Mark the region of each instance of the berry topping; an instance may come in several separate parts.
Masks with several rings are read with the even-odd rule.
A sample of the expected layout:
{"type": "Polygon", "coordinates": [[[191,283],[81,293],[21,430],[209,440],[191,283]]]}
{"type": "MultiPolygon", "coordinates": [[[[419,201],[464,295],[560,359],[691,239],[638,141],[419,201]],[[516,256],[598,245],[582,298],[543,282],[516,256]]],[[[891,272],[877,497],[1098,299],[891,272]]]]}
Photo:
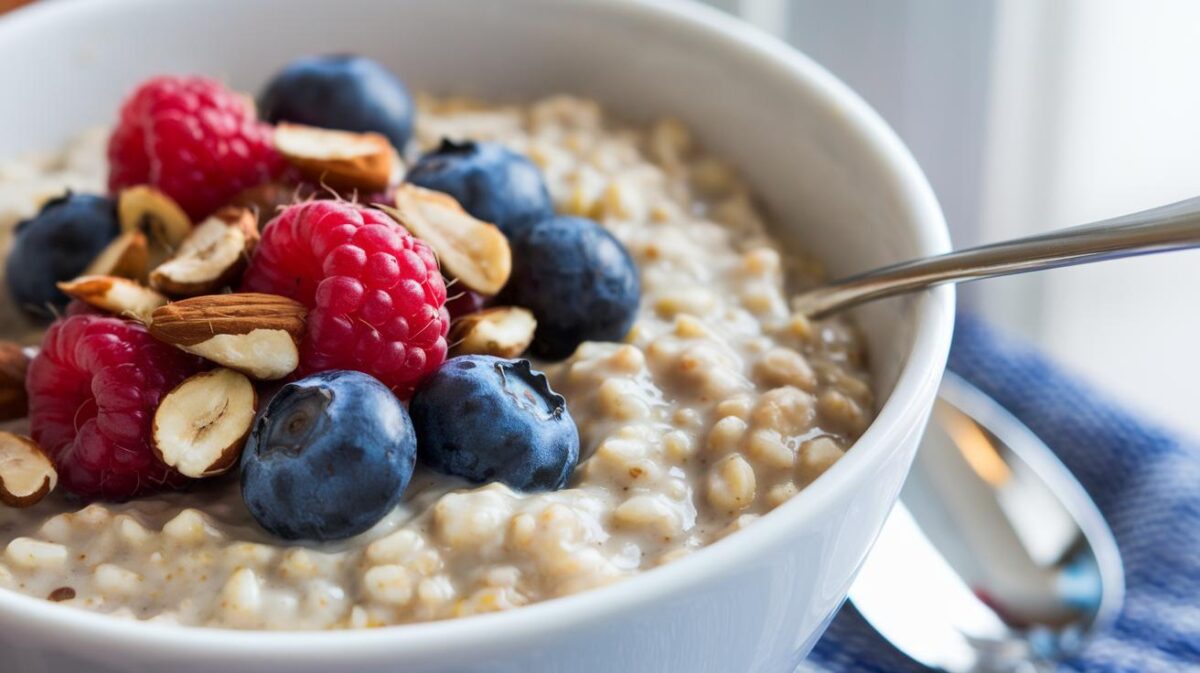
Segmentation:
{"type": "Polygon", "coordinates": [[[640,281],[637,268],[625,248],[609,232],[592,220],[577,217],[561,216],[538,222],[513,240],[513,272],[502,296],[505,302],[531,309],[537,321],[537,331],[531,350],[537,357],[559,360],[568,356],[584,341],[616,341],[622,339],[633,324],[640,297],[640,281]]]}
{"type": "Polygon", "coordinates": [[[184,484],[187,479],[158,461],[151,446],[151,423],[162,396],[202,367],[200,360],[152,338],[142,325],[113,318],[79,315],[53,324],[45,335],[39,355],[30,364],[27,379],[32,437],[54,461],[62,488],[84,497],[120,500],[184,484]]]}
{"type": "Polygon", "coordinates": [[[521,491],[553,490],[565,486],[579,459],[579,436],[563,397],[551,390],[545,375],[532,369],[528,360],[507,360],[489,356],[473,355],[454,358],[448,361],[422,385],[412,399],[409,409],[419,442],[421,461],[435,470],[464,478],[474,483],[499,481],[521,491]]]}
{"type": "Polygon", "coordinates": [[[333,540],[349,537],[367,530],[398,504],[413,473],[417,446],[411,420],[401,404],[381,382],[359,372],[331,370],[283,386],[254,425],[241,459],[242,493],[250,513],[265,530],[285,539],[333,540]]]}
{"type": "Polygon", "coordinates": [[[524,308],[503,306],[491,308],[462,317],[452,324],[450,335],[452,356],[477,354],[490,355],[503,358],[517,358],[527,350],[533,339],[536,329],[536,322],[531,312],[524,308]]]}
{"type": "Polygon", "coordinates": [[[273,147],[270,126],[257,121],[251,101],[213,80],[201,77],[179,77],[163,76],[146,81],[128,97],[121,108],[119,122],[108,143],[109,189],[114,192],[140,184],[152,185],[175,200],[194,221],[198,221],[230,201],[245,189],[267,182],[283,170],[286,164],[273,147]]]}
{"type": "Polygon", "coordinates": [[[446,193],[453,197],[474,217],[496,225],[511,238],[523,228],[554,214],[553,204],[540,172],[531,161],[499,144],[491,142],[455,142],[445,139],[437,149],[422,156],[404,178],[412,184],[446,193]]]}
{"type": "Polygon", "coordinates": [[[325,128],[361,132],[376,132],[382,134],[397,148],[404,149],[412,131],[415,108],[409,92],[403,83],[380,63],[364,57],[349,55],[320,55],[300,58],[290,63],[270,81],[260,97],[259,104],[263,118],[273,123],[285,121],[325,128]]]}
{"type": "Polygon", "coordinates": [[[308,332],[301,346],[300,374],[337,369],[349,369],[372,374],[405,400],[419,381],[443,363],[447,350],[448,314],[445,308],[446,288],[433,252],[383,212],[340,201],[316,201],[287,207],[266,227],[243,281],[243,290],[287,296],[309,307],[308,332]]]}
{"type": "Polygon", "coordinates": [[[106,197],[69,193],[47,202],[36,216],[18,223],[6,268],[7,284],[14,302],[33,317],[47,320],[67,306],[69,299],[57,286],[58,282],[70,280],[82,273],[120,232],[114,203],[106,197]]]}

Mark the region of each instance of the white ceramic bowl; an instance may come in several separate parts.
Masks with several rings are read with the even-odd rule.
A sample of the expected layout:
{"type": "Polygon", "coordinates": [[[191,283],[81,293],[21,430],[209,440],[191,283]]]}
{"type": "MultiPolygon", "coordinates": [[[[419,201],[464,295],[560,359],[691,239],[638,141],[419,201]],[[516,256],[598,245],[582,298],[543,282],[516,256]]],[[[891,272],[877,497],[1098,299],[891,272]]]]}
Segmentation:
{"type": "MultiPolygon", "coordinates": [[[[682,117],[709,148],[736,164],[761,196],[785,245],[816,254],[835,275],[949,248],[946,231],[934,196],[911,156],[875,113],[827,72],[779,42],[699,5],[638,0],[336,0],[106,0],[44,2],[0,20],[0,87],[8,102],[0,108],[0,156],[54,147],[76,130],[112,119],[121,96],[142,78],[163,72],[208,72],[251,92],[294,55],[355,50],[393,66],[414,88],[514,100],[554,91],[594,96],[619,115],[636,120],[667,114],[682,117]]],[[[933,400],[949,344],[953,312],[952,291],[946,289],[867,307],[856,315],[867,337],[881,406],[877,420],[842,460],[808,489],[746,530],[681,561],[605,588],[500,614],[359,632],[264,633],[170,627],[115,619],[0,590],[0,669],[7,671],[218,671],[254,672],[405,671],[409,673],[663,672],[792,672],[840,605],[903,481],[933,400]]]]}

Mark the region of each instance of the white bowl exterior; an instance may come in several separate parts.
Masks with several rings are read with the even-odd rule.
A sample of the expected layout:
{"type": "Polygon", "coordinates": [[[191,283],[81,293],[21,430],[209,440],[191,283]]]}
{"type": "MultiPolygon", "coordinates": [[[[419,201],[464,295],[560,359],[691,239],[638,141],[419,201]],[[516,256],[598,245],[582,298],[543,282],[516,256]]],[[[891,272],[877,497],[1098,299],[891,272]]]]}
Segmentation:
{"type": "MultiPolygon", "coordinates": [[[[355,50],[392,65],[416,89],[516,100],[555,91],[596,97],[617,115],[638,121],[669,114],[682,118],[709,149],[732,162],[754,186],[785,245],[823,259],[835,275],[949,249],[944,223],[931,191],[911,157],[873,112],[831,76],[788,48],[705,8],[655,0],[401,0],[198,0],[172,3],[149,0],[58,1],[20,12],[0,23],[0,60],[15,65],[0,70],[0,90],[21,93],[0,109],[0,156],[54,147],[77,129],[112,120],[120,97],[140,79],[163,72],[207,72],[251,91],[291,57],[307,53],[355,50]]],[[[842,461],[800,495],[746,530],[687,559],[607,588],[496,615],[364,632],[293,634],[191,629],[121,621],[0,590],[0,642],[6,670],[29,671],[320,671],[341,670],[440,673],[708,671],[791,672],[810,649],[839,605],[899,491],[930,409],[948,350],[954,295],[945,288],[916,298],[880,302],[855,314],[867,338],[882,408],[878,419],[842,461]]]]}

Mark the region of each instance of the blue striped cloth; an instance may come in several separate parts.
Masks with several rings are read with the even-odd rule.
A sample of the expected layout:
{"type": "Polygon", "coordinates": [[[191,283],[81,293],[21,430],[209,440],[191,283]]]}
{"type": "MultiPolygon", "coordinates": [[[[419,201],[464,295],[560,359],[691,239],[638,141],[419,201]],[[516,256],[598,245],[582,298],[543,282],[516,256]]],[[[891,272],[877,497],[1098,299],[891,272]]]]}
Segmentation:
{"type": "MultiPolygon", "coordinates": [[[[1127,572],[1127,597],[1122,614],[1111,631],[1097,635],[1077,657],[1061,666],[1060,671],[1163,673],[1200,672],[1200,446],[1136,418],[1049,361],[1027,345],[1002,334],[974,316],[960,314],[949,367],[984,391],[1022,420],[1052,448],[1093,497],[1115,532],[1127,572]]],[[[802,669],[872,673],[915,673],[927,670],[894,651],[848,605],[838,616],[802,669]]]]}

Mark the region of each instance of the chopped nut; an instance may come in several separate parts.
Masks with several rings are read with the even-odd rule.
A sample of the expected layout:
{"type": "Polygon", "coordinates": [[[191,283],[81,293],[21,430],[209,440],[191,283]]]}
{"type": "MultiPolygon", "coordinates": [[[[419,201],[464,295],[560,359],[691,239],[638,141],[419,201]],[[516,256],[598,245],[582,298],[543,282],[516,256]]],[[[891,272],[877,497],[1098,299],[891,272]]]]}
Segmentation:
{"type": "Polygon", "coordinates": [[[505,358],[519,357],[529,346],[533,339],[537,323],[532,313],[526,309],[517,307],[496,307],[462,317],[453,324],[449,339],[453,345],[452,355],[482,354],[505,358]]]}
{"type": "Polygon", "coordinates": [[[496,226],[471,217],[451,196],[405,183],[397,190],[395,208],[377,206],[391,215],[414,235],[427,243],[437,255],[443,272],[457,279],[467,288],[488,295],[494,295],[503,288],[511,273],[512,259],[510,246],[504,234],[496,226]]]}
{"type": "Polygon", "coordinates": [[[123,232],[115,239],[91,262],[82,275],[89,276],[112,276],[138,280],[144,280],[149,269],[149,244],[146,235],[137,229],[123,232]]]}
{"type": "Polygon", "coordinates": [[[161,307],[151,315],[150,334],[160,340],[256,379],[271,380],[282,378],[293,372],[299,363],[298,345],[304,334],[306,310],[302,304],[280,296],[256,293],[236,293],[191,298],[161,307]]]}
{"type": "Polygon", "coordinates": [[[276,215],[280,208],[293,204],[303,199],[312,188],[305,185],[297,186],[288,185],[281,182],[268,182],[246,189],[234,198],[230,205],[248,208],[256,215],[260,229],[276,215]]]}
{"type": "Polygon", "coordinates": [[[185,212],[172,198],[152,187],[145,185],[139,185],[121,191],[118,200],[118,216],[123,231],[140,231],[146,236],[149,247],[149,266],[156,266],[172,254],[192,231],[192,222],[185,212]]]}
{"type": "Polygon", "coordinates": [[[163,398],[154,417],[152,434],[155,453],[162,462],[188,477],[199,478],[224,473],[233,467],[241,453],[254,421],[257,407],[257,395],[251,382],[242,374],[228,369],[220,368],[189,377],[163,398]]]}
{"type": "Polygon", "coordinates": [[[277,150],[308,179],[325,184],[336,189],[357,189],[366,192],[381,192],[399,181],[402,165],[398,154],[384,135],[375,132],[361,133],[325,129],[296,124],[282,123],[275,128],[274,141],[277,150]]]}
{"type": "Polygon", "coordinates": [[[58,288],[68,295],[90,305],[120,316],[130,317],[144,322],[151,313],[168,302],[166,297],[129,279],[112,276],[82,276],[72,281],[58,283],[58,288]]]}
{"type": "Polygon", "coordinates": [[[195,296],[210,293],[236,283],[259,239],[257,220],[250,208],[228,207],[221,209],[196,227],[182,243],[174,257],[157,267],[150,275],[151,285],[158,290],[175,296],[195,296]]]}
{"type": "Polygon", "coordinates": [[[0,422],[26,417],[28,410],[28,402],[25,381],[29,360],[21,346],[12,342],[0,342],[0,422]]]}
{"type": "Polygon", "coordinates": [[[0,432],[0,501],[12,507],[28,507],[37,503],[53,490],[57,482],[57,474],[50,460],[31,439],[8,432],[0,432]]]}

